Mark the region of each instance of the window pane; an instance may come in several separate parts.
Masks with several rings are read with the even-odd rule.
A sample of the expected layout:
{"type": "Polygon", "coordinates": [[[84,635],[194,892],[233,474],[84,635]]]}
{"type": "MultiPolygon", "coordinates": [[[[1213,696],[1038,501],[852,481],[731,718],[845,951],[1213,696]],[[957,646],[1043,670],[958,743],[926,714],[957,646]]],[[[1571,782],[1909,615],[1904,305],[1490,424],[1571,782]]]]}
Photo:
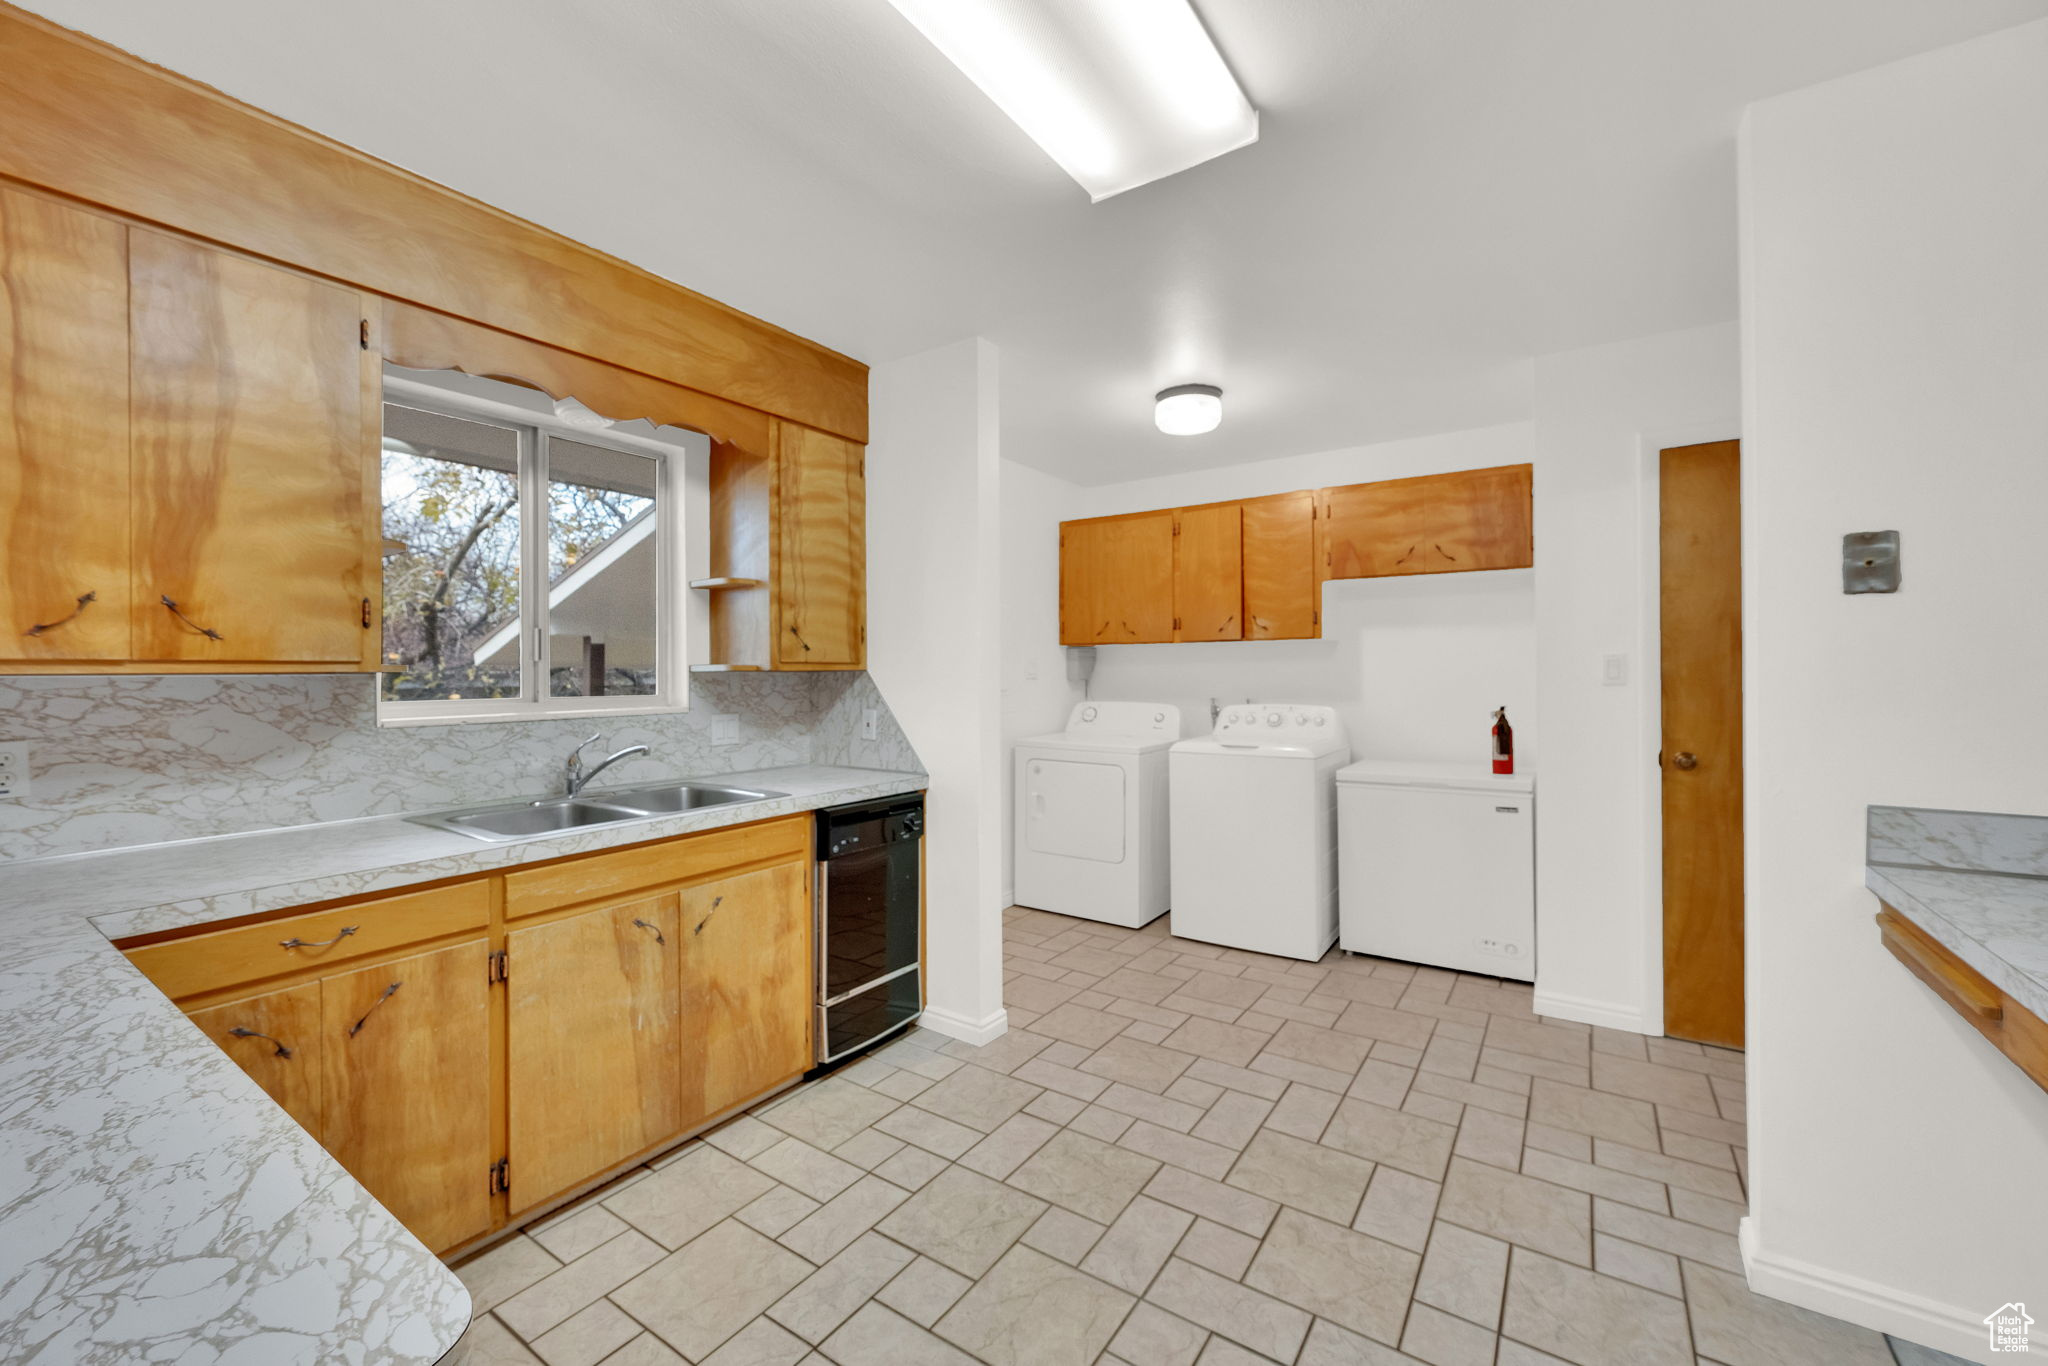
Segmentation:
{"type": "Polygon", "coordinates": [[[657,460],[550,435],[546,440],[548,467],[548,558],[552,696],[648,696],[658,692],[658,542],[656,532],[657,460]]]}
{"type": "Polygon", "coordinates": [[[384,614],[382,696],[391,701],[515,698],[521,695],[519,433],[512,428],[386,404],[382,458],[384,614]]]}

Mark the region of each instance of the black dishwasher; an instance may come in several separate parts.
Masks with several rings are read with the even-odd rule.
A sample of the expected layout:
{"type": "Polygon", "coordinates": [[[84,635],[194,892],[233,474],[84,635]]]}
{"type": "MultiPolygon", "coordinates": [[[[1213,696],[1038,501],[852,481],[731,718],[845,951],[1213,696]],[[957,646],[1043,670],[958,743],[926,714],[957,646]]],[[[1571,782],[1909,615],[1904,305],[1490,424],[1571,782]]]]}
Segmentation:
{"type": "Polygon", "coordinates": [[[913,1023],[922,1011],[921,839],[924,825],[924,795],[911,794],[817,811],[816,828],[817,1062],[822,1065],[838,1061],[913,1023]]]}

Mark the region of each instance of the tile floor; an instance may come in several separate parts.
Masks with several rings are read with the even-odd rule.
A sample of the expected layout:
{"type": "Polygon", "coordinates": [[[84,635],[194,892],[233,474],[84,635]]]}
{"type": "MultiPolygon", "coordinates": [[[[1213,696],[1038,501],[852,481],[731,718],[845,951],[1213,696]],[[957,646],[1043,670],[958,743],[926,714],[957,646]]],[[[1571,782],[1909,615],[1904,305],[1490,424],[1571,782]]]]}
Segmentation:
{"type": "Polygon", "coordinates": [[[464,1365],[747,1366],[1227,1366],[1268,1361],[1313,1366],[1774,1366],[1894,1366],[1883,1336],[1749,1293],[1735,1246],[1746,1173],[1741,1054],[1537,1018],[1528,986],[1363,958],[1300,963],[1170,938],[1164,921],[1136,932],[1015,908],[1006,914],[1008,1035],[980,1049],[922,1031],[733,1121],[458,1267],[480,1315],[455,1359],[464,1365]]]}

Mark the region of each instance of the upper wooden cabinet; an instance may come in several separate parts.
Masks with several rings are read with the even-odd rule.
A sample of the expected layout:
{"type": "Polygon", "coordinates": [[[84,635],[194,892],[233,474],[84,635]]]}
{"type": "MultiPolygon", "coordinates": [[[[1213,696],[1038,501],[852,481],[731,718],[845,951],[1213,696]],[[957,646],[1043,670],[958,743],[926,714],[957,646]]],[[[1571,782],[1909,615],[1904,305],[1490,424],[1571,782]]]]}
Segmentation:
{"type": "Polygon", "coordinates": [[[370,618],[371,516],[376,443],[366,424],[367,359],[364,302],[357,293],[158,233],[134,230],[130,243],[131,464],[136,661],[363,665],[370,618]]]}
{"type": "Polygon", "coordinates": [[[708,596],[710,661],[699,668],[750,670],[847,670],[865,668],[865,451],[859,445],[823,432],[774,421],[762,452],[735,441],[714,441],[710,463],[709,578],[698,583],[708,596]]]}
{"type": "Polygon", "coordinates": [[[843,438],[787,423],[778,423],[776,438],[775,491],[776,521],[770,568],[776,613],[773,656],[778,669],[860,669],[865,663],[865,508],[863,447],[843,438]]]}
{"type": "Polygon", "coordinates": [[[1062,523],[1060,531],[1061,589],[1061,643],[1068,645],[1167,642],[1174,638],[1174,513],[1169,510],[1062,523]]]}
{"type": "Polygon", "coordinates": [[[1314,492],[1302,491],[1249,500],[1242,503],[1244,638],[1253,640],[1308,639],[1320,636],[1319,606],[1320,590],[1315,551],[1317,506],[1314,492]]]}
{"type": "Polygon", "coordinates": [[[1243,568],[1243,542],[1240,504],[1229,503],[1179,509],[1174,518],[1174,641],[1238,640],[1244,637],[1243,568]]]}
{"type": "Polygon", "coordinates": [[[0,660],[121,661],[130,655],[127,229],[124,224],[0,186],[0,533],[0,660]]]}
{"type": "Polygon", "coordinates": [[[1329,579],[1530,567],[1533,562],[1531,465],[1520,465],[1280,494],[1232,502],[1061,523],[1061,643],[1069,646],[1167,641],[1308,639],[1320,637],[1320,586],[1329,579]]]}
{"type": "Polygon", "coordinates": [[[1322,541],[1322,578],[1335,579],[1530,567],[1533,563],[1531,466],[1516,465],[1333,488],[1323,490],[1322,541]]]}

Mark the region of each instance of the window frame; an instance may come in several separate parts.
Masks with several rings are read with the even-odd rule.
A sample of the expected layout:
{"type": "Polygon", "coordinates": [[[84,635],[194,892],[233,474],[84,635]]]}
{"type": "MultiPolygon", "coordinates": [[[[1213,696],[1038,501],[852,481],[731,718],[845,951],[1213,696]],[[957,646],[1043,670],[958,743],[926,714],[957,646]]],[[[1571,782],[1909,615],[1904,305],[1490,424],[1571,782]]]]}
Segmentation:
{"type": "MultiPolygon", "coordinates": [[[[687,519],[683,505],[688,451],[683,446],[609,428],[591,429],[562,421],[553,414],[386,374],[379,406],[379,458],[381,471],[384,404],[389,404],[512,428],[517,433],[520,554],[520,692],[517,698],[390,701],[382,696],[381,669],[375,691],[378,724],[391,727],[682,713],[689,711],[688,619],[692,597],[685,581],[687,519]],[[549,475],[548,446],[551,437],[655,460],[656,615],[656,693],[639,696],[552,696],[551,585],[548,578],[549,475]]],[[[379,618],[381,632],[383,589],[380,559],[379,618]]]]}

